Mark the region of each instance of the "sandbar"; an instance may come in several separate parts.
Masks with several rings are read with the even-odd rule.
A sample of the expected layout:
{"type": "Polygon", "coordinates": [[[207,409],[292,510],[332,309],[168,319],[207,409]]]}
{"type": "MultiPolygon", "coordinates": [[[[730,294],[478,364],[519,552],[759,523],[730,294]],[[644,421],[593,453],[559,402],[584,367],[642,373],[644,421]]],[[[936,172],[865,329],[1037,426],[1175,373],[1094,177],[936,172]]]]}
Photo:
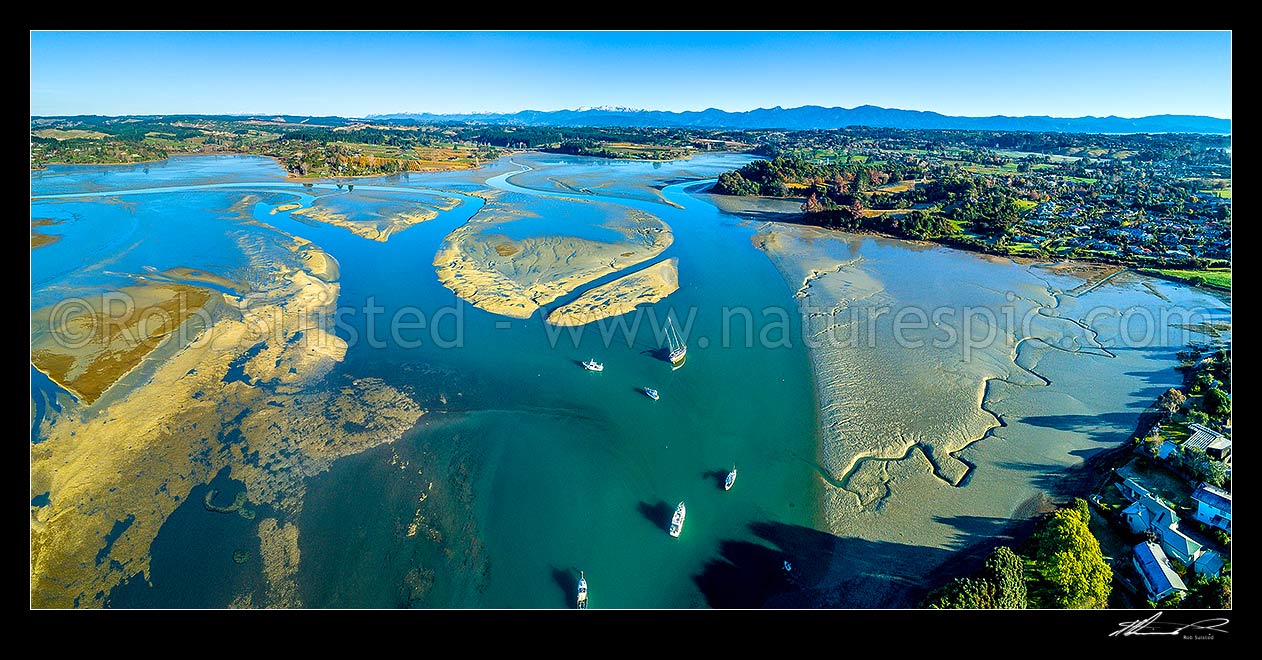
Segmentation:
{"type": "Polygon", "coordinates": [[[547,317],[547,323],[560,326],[576,326],[631,312],[640,304],[650,304],[660,301],[678,289],[678,260],[672,257],[603,285],[589,289],[572,302],[553,310],[547,317]]]}
{"type": "Polygon", "coordinates": [[[361,237],[371,240],[382,242],[387,241],[392,233],[406,229],[416,224],[438,217],[438,212],[432,209],[420,207],[413,211],[401,213],[382,218],[369,218],[359,219],[316,205],[293,211],[291,215],[300,215],[309,219],[344,228],[361,237]]]}
{"type": "MultiPolygon", "coordinates": [[[[440,282],[459,296],[484,310],[515,318],[528,318],[539,308],[591,281],[656,257],[673,243],[673,234],[667,224],[655,216],[635,210],[624,211],[619,220],[607,226],[625,237],[623,241],[607,242],[562,235],[544,235],[515,239],[496,231],[498,225],[534,215],[532,211],[504,202],[491,193],[485,206],[471,220],[448,235],[438,250],[433,261],[440,282]]],[[[574,213],[582,212],[579,201],[561,200],[565,204],[576,206],[574,213]]]]}

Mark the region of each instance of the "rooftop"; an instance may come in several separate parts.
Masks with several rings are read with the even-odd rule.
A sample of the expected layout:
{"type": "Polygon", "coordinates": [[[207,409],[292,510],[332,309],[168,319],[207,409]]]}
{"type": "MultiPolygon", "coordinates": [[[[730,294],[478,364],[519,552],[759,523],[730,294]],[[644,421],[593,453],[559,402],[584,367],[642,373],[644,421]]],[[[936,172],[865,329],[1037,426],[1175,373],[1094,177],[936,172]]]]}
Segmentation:
{"type": "Polygon", "coordinates": [[[1157,545],[1151,542],[1144,542],[1134,546],[1134,552],[1138,563],[1148,582],[1157,593],[1162,593],[1172,588],[1186,591],[1187,587],[1183,581],[1173,569],[1164,551],[1157,545]]]}
{"type": "Polygon", "coordinates": [[[1189,438],[1183,443],[1183,447],[1194,447],[1203,450],[1216,440],[1224,438],[1222,434],[1216,432],[1200,424],[1193,423],[1188,425],[1188,429],[1191,434],[1189,438]]]}
{"type": "Polygon", "coordinates": [[[1202,482],[1192,495],[1192,499],[1201,502],[1222,510],[1229,511],[1231,507],[1231,494],[1228,492],[1214,486],[1202,482]]]}

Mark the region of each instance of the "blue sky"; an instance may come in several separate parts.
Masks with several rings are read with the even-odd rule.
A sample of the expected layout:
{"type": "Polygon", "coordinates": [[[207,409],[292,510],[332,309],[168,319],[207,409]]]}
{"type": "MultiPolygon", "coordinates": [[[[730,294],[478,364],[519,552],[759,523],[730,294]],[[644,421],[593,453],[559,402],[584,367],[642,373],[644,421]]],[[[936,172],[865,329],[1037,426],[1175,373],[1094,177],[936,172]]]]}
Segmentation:
{"type": "Polygon", "coordinates": [[[258,113],[359,116],[383,113],[543,110],[608,105],[681,111],[714,107],[734,111],[765,107],[876,105],[960,115],[1143,116],[1157,114],[1196,114],[1231,118],[1231,34],[1225,32],[250,32],[32,32],[31,37],[31,114],[45,115],[88,114],[258,113]]]}

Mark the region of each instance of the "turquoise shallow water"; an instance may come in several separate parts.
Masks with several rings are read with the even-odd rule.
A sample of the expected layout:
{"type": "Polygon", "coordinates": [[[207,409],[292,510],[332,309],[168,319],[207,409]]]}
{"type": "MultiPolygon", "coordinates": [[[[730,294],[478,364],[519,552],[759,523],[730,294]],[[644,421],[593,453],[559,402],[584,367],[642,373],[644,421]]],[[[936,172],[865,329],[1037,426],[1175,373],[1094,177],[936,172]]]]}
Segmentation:
{"type": "MultiPolygon", "coordinates": [[[[429,411],[401,440],[345,458],[309,480],[300,514],[257,509],[255,518],[207,510],[202,499],[212,487],[221,506],[243,486],[226,471],[193,491],[153,540],[150,580],[134,580],[110,593],[111,606],[222,607],[247,595],[264,602],[256,520],[275,515],[299,527],[298,596],[310,607],[571,607],[578,569],[586,572],[592,608],[761,605],[790,585],[780,562],[794,561],[794,580],[809,589],[837,564],[851,567],[855,586],[836,603],[909,605],[902,595],[868,597],[927,578],[950,554],[1005,522],[1059,470],[1126,436],[1147,401],[1177,380],[1173,355],[1188,337],[1172,336],[1146,351],[1112,341],[1117,359],[1045,350],[1028,342],[1018,360],[1051,380],[1049,388],[995,381],[986,405],[1009,424],[960,454],[975,469],[962,489],[924,472],[891,477],[894,490],[878,510],[829,519],[821,505],[841,495],[820,479],[816,391],[797,313],[796,289],[753,244],[755,224],[718,211],[698,190],[702,182],[749,159],[720,154],[678,163],[638,163],[544,156],[500,160],[481,171],[357,179],[355,188],[288,183],[272,160],[248,157],[181,158],[145,167],[58,167],[32,175],[32,215],[61,221],[40,230],[63,237],[32,252],[32,310],[74,295],[114,289],[179,265],[236,277],[250,271],[242,246],[275,228],[311,241],[338,259],[341,274],[337,334],[349,342],[346,357],[317,387],[373,376],[406,391],[429,411]],[[609,209],[648,211],[671,226],[676,240],[663,254],[630,270],[677,257],[680,290],[645,311],[577,329],[547,327],[541,318],[582,291],[558,299],[529,319],[510,319],[473,308],[439,283],[431,261],[440,242],[481,208],[488,187],[536,216],[495,228],[517,238],[553,232],[609,241],[609,209]],[[455,196],[462,204],[379,242],[273,208],[321,201],[339,213],[371,216],[455,196]],[[660,326],[669,313],[689,340],[688,362],[678,371],[662,360],[660,326]],[[679,540],[666,536],[666,522],[680,499],[688,503],[688,522],[679,540]],[[732,492],[721,490],[722,475],[736,463],[741,474],[732,492]],[[247,193],[260,197],[242,216],[227,211],[247,193]],[[577,363],[592,357],[606,364],[604,373],[586,373],[577,363]],[[660,390],[657,403],[642,395],[644,385],[660,390]],[[844,530],[845,544],[818,530],[844,530]],[[601,202],[575,205],[550,196],[601,202]]],[[[1052,276],[954,251],[840,234],[820,249],[830,259],[864,256],[864,267],[891,301],[924,306],[982,304],[1006,289],[1041,300],[1052,276]]],[[[896,383],[896,369],[934,356],[913,352],[857,351],[855,367],[834,375],[858,403],[845,409],[848,418],[885,417],[917,431],[934,428],[924,404],[957,381],[977,387],[971,365],[906,370],[921,375],[896,383]]],[[[1230,305],[1175,284],[1127,276],[1056,308],[1068,319],[1085,318],[1093,306],[1157,308],[1163,299],[1230,317],[1230,305]]],[[[33,442],[43,420],[80,411],[56,385],[32,368],[33,442]]],[[[1116,316],[1095,321],[1102,342],[1116,335],[1116,316]]]]}
{"type": "MultiPolygon", "coordinates": [[[[410,390],[431,412],[404,440],[344,460],[310,481],[307,505],[299,517],[303,602],[311,606],[399,606],[566,607],[577,569],[586,570],[594,607],[693,607],[707,603],[694,579],[722,539],[749,537],[747,523],[765,518],[810,525],[816,516],[816,482],[811,476],[815,423],[810,371],[802,346],[765,349],[739,335],[732,349],[718,347],[723,305],[786,306],[791,293],[770,264],[749,243],[749,230],[735,225],[678,186],[666,192],[683,210],[655,202],[616,200],[660,216],[675,230],[676,243],[662,256],[680,259],[680,291],[654,307],[658,313],[674,309],[681,327],[692,336],[709,335],[716,345],[692,341],[687,366],[674,372],[659,356],[658,319],[645,317],[637,329],[607,345],[595,325],[551,339],[539,317],[514,321],[467,306],[437,282],[431,260],[440,241],[482,205],[477,198],[380,243],[270,209],[290,201],[312,202],[299,185],[241,179],[258,171],[257,159],[240,158],[244,174],[228,170],[207,181],[202,167],[188,173],[188,184],[213,188],[150,190],[185,183],[177,177],[127,183],[145,193],[33,201],[33,214],[67,219],[53,227],[69,237],[33,254],[38,274],[31,307],[52,303],[68,289],[107,287],[151,267],[191,266],[226,273],[240,266],[230,235],[254,229],[224,218],[226,207],[245,193],[264,193],[253,218],[314,242],[338,259],[341,267],[340,305],[351,310],[336,331],[351,344],[345,359],[331,375],[376,376],[410,390]],[[432,321],[439,310],[449,309],[436,338],[427,327],[391,335],[384,320],[407,306],[432,321]],[[405,533],[418,493],[430,490],[426,511],[442,540],[405,533]],[[680,499],[689,503],[689,518],[681,539],[667,537],[663,519],[680,499]],[[80,268],[134,243],[100,280],[80,268]],[[734,463],[742,469],[736,489],[722,492],[720,475],[734,463]],[[409,571],[432,572],[424,590],[408,591],[409,571]],[[590,356],[605,362],[605,373],[587,373],[576,364],[590,356]],[[663,396],[655,403],[636,390],[648,384],[663,396]],[[81,246],[71,238],[80,231],[98,235],[81,246]],[[372,328],[364,306],[381,308],[372,328]],[[391,469],[401,458],[419,469],[391,469]]],[[[168,520],[153,545],[152,586],[119,588],[112,605],[226,605],[234,593],[258,588],[257,564],[236,565],[222,553],[258,546],[247,521],[204,510],[199,490],[168,520]],[[207,552],[215,552],[214,570],[191,571],[207,552]],[[199,599],[174,597],[207,581],[199,599]]],[[[74,194],[72,175],[59,169],[46,189],[36,174],[34,194],[74,194]]],[[[582,232],[570,231],[563,217],[559,233],[605,236],[605,214],[590,214],[582,232]]],[[[571,206],[519,190],[545,216],[571,206]]],[[[792,333],[796,320],[756,315],[751,330],[770,324],[792,333]]],[[[387,184],[470,190],[471,186],[438,185],[416,175],[387,184]]],[[[100,171],[85,172],[83,192],[99,192],[100,171]]],[[[355,191],[377,190],[380,182],[362,182],[355,191]]]]}

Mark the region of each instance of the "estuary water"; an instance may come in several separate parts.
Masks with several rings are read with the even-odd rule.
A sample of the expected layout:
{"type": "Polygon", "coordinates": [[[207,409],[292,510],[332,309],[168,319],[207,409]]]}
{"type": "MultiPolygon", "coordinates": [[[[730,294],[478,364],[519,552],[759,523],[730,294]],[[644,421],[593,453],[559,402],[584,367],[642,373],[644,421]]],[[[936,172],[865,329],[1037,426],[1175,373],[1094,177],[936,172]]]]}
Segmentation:
{"type": "MultiPolygon", "coordinates": [[[[62,239],[32,251],[32,311],[76,295],[113,290],[174,267],[196,268],[249,284],[249,260],[240,247],[260,232],[280,231],[311,241],[340,264],[337,335],[348,342],[345,357],[317,387],[335,388],[348,379],[378,378],[407,393],[428,412],[400,439],[339,460],[307,481],[305,500],[297,511],[256,510],[298,528],[296,584],[303,606],[572,608],[579,570],[588,580],[592,608],[670,608],[763,604],[769,595],[806,586],[780,566],[787,558],[809,569],[820,562],[767,530],[823,530],[943,550],[953,539],[929,528],[944,509],[890,496],[888,524],[872,508],[838,518],[836,484],[824,478],[817,382],[802,334],[797,281],[754,244],[768,225],[718,210],[699,189],[719,173],[749,161],[746,156],[714,155],[673,163],[632,163],[538,155],[499,160],[481,171],[423,174],[307,186],[286,180],[272,160],[250,157],[181,158],[147,166],[93,167],[54,166],[32,175],[32,217],[56,221],[39,229],[62,239]],[[510,238],[550,233],[613,241],[602,215],[577,228],[573,218],[552,218],[559,197],[607,202],[659,216],[673,230],[675,242],[660,256],[581,287],[522,320],[478,310],[438,283],[432,259],[445,237],[472,217],[495,191],[509,192],[525,218],[502,226],[510,238]],[[542,317],[587,289],[666,258],[678,259],[679,291],[635,313],[576,328],[547,327],[542,317]],[[291,212],[332,196],[354,215],[446,198],[459,204],[376,242],[291,212]],[[663,359],[661,325],[669,315],[689,342],[687,363],[676,371],[663,359]],[[687,523],[678,540],[665,533],[671,513],[680,500],[688,505],[687,523]],[[723,474],[735,465],[740,473],[733,490],[722,490],[723,474]],[[591,357],[605,364],[603,373],[586,372],[578,363],[591,357]],[[661,392],[659,402],[643,395],[646,385],[661,392]]],[[[1053,354],[1042,365],[1094,393],[1072,397],[1047,388],[1004,391],[996,406],[1012,426],[994,442],[972,445],[971,465],[994,464],[965,484],[909,491],[952,503],[962,517],[976,508],[1005,519],[1037,487],[990,451],[1027,436],[1049,436],[1047,471],[1070,465],[1103,442],[1124,441],[1143,400],[1176,379],[1173,341],[1122,368],[1053,354]],[[1062,406],[1076,423],[1021,423],[1023,413],[1062,406]]],[[[152,540],[150,571],[114,588],[106,604],[118,607],[225,607],[249,598],[266,603],[256,519],[221,512],[243,487],[227,469],[193,490],[152,540]]],[[[1006,288],[1035,297],[1046,285],[1023,267],[936,248],[928,262],[917,256],[925,247],[885,241],[822,248],[835,257],[866,249],[877,272],[887,263],[903,297],[946,296],[957,286],[1006,288]]],[[[32,367],[32,442],[60,416],[93,414],[32,367]]],[[[1117,306],[1180,295],[1229,319],[1226,304],[1177,284],[1144,288],[1133,278],[1111,290],[1117,306]]],[[[931,573],[942,557],[915,566],[914,552],[888,558],[906,574],[931,573]]],[[[881,400],[872,407],[917,426],[918,410],[889,411],[881,400]]],[[[143,369],[114,388],[143,387],[143,369]]],[[[1028,449],[1006,463],[1031,465],[1028,449]]],[[[916,386],[932,395],[933,374],[916,386]]],[[[89,408],[107,406],[112,392],[89,408]]]]}

